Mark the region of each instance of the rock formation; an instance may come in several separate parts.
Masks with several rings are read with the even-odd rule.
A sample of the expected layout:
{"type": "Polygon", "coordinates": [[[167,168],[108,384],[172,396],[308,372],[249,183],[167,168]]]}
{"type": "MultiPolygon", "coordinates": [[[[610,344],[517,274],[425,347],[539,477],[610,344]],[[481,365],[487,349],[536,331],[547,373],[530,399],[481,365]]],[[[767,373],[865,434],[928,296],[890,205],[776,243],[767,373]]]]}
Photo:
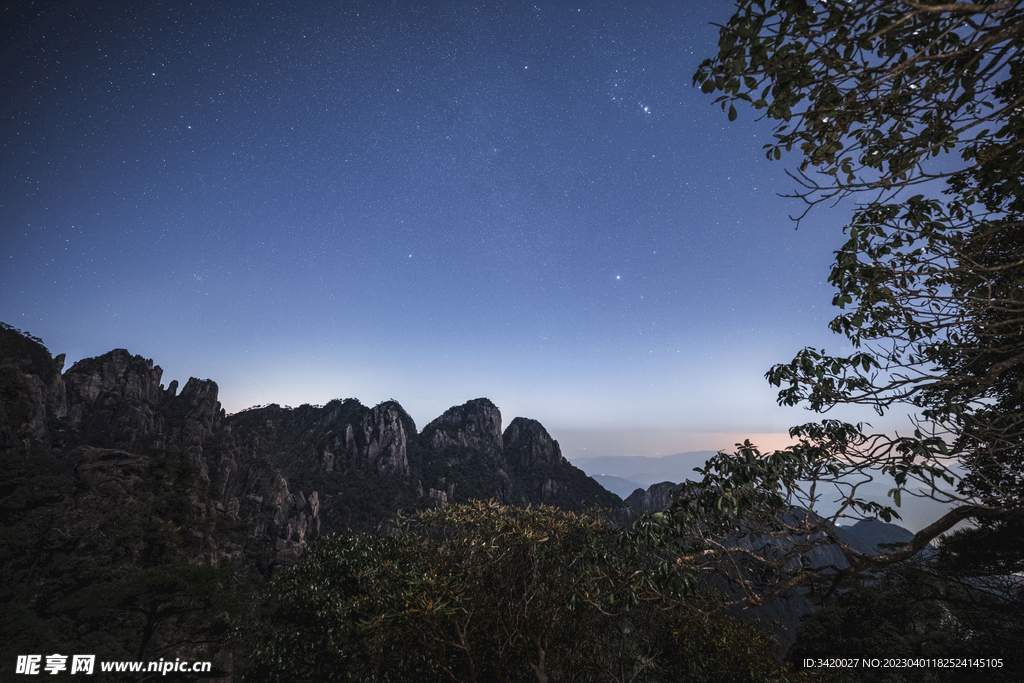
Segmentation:
{"type": "Polygon", "coordinates": [[[54,359],[39,341],[21,333],[8,325],[0,323],[0,448],[19,446],[28,449],[32,444],[45,442],[49,437],[51,425],[67,415],[65,387],[61,374],[65,359],[63,353],[54,359]]]}
{"type": "Polygon", "coordinates": [[[501,413],[489,399],[479,397],[460,406],[453,407],[431,422],[423,429],[422,438],[432,449],[439,452],[454,448],[468,449],[489,456],[498,457],[502,450],[501,413]]]}
{"type": "Polygon", "coordinates": [[[569,463],[562,455],[559,445],[538,421],[517,416],[505,430],[502,439],[504,458],[509,470],[522,484],[523,494],[518,502],[535,500],[567,509],[578,511],[591,508],[619,509],[622,504],[618,496],[611,494],[580,470],[569,463]]]}
{"type": "Polygon", "coordinates": [[[57,462],[68,461],[75,506],[82,510],[104,511],[124,507],[126,516],[142,514],[135,506],[159,496],[158,480],[181,465],[195,474],[196,487],[167,492],[189,510],[195,541],[187,551],[193,561],[214,566],[228,560],[247,573],[266,574],[290,563],[319,531],[319,498],[313,490],[307,500],[301,492],[293,494],[286,480],[268,461],[251,457],[232,441],[214,381],[191,378],[179,395],[175,381],[167,391],[160,383],[162,369],[151,361],[120,348],[98,357],[81,360],[61,375],[64,355],[52,359],[41,343],[6,326],[0,332],[0,449],[20,448],[48,454],[57,462]],[[281,545],[286,546],[268,561],[262,547],[281,545]],[[50,437],[59,432],[59,442],[50,437]]]}
{"type": "Polygon", "coordinates": [[[562,464],[566,462],[562,456],[558,443],[554,441],[540,423],[532,419],[517,417],[509,425],[502,436],[502,444],[507,460],[519,469],[526,470],[531,468],[562,464]]]}
{"type": "Polygon", "coordinates": [[[154,482],[171,471],[188,473],[188,492],[182,491],[196,538],[188,550],[193,561],[213,565],[229,563],[247,574],[269,575],[291,564],[317,534],[349,528],[378,528],[396,512],[488,498],[511,504],[550,504],[577,511],[592,507],[620,509],[623,502],[563,459],[559,446],[538,421],[516,417],[503,432],[501,412],[489,399],[479,398],[451,408],[418,432],[414,421],[395,400],[369,408],[354,399],[336,400],[322,407],[305,405],[294,409],[270,405],[227,416],[219,402],[216,382],[191,377],[179,392],[176,380],[164,389],[161,368],[151,360],[119,348],[98,357],[80,360],[61,375],[63,356],[53,359],[39,342],[6,327],[0,337],[0,439],[4,448],[42,447],[69,459],[76,499],[86,508],[98,510],[154,497],[154,482]]]}
{"type": "Polygon", "coordinates": [[[333,532],[347,526],[377,528],[396,511],[438,506],[475,499],[492,499],[515,504],[546,503],[577,511],[590,507],[620,508],[622,501],[564,460],[557,444],[538,421],[517,417],[503,434],[500,409],[483,397],[452,408],[418,432],[412,418],[393,400],[368,409],[355,399],[336,400],[322,407],[304,405],[293,409],[272,405],[246,410],[225,419],[239,441],[250,452],[270,460],[294,486],[321,491],[324,528],[333,532]]]}
{"type": "Polygon", "coordinates": [[[407,453],[407,441],[416,431],[412,419],[397,402],[389,401],[372,408],[364,418],[361,425],[366,443],[366,460],[382,473],[408,477],[409,467],[407,453]]]}
{"type": "Polygon", "coordinates": [[[679,489],[680,485],[670,482],[663,482],[651,485],[648,489],[638,489],[625,499],[625,505],[637,517],[647,512],[655,512],[667,509],[672,504],[672,492],[679,489]]]}

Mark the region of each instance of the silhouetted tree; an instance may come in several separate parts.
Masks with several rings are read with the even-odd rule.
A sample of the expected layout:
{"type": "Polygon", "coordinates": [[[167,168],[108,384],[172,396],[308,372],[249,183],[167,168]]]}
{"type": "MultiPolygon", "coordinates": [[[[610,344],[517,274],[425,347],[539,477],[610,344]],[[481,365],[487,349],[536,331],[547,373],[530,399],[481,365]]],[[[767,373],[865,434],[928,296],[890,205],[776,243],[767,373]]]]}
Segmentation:
{"type": "Polygon", "coordinates": [[[766,455],[749,443],[710,462],[701,485],[681,496],[669,514],[644,521],[647,537],[675,542],[690,559],[740,566],[734,576],[758,603],[799,584],[887,567],[911,557],[959,522],[1019,524],[1024,515],[1022,447],[1024,440],[1024,118],[1024,9],[1019,1],[946,2],[931,0],[828,2],[738,0],[734,16],[721,28],[718,56],[702,63],[693,80],[707,93],[717,92],[731,120],[737,117],[736,103],[745,102],[775,122],[774,138],[764,147],[771,160],[795,151],[803,158],[790,174],[806,207],[851,198],[859,201],[829,276],[840,312],[830,325],[854,350],[844,357],[810,347],[766,373],[783,406],[803,405],[820,413],[845,405],[871,405],[880,415],[897,408],[913,413],[910,434],[871,433],[870,426],[828,419],[791,428],[798,445],[766,455]],[[832,524],[842,517],[895,517],[903,496],[918,493],[953,506],[904,546],[878,556],[843,545],[832,524]],[[837,543],[850,567],[815,566],[799,559],[808,549],[837,543]],[[856,486],[879,477],[891,479],[893,507],[861,499],[856,486]],[[831,517],[785,514],[793,506],[815,510],[822,495],[843,501],[831,517]],[[954,485],[952,466],[958,462],[969,474],[954,485]]]}

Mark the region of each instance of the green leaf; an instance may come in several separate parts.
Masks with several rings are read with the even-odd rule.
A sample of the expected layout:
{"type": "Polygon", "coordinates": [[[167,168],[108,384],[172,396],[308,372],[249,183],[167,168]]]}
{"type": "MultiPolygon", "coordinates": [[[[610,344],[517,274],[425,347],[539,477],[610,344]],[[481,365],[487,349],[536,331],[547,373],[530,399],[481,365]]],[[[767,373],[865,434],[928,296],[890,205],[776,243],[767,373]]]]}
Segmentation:
{"type": "Polygon", "coordinates": [[[894,488],[888,491],[888,496],[893,498],[894,502],[897,507],[901,507],[901,493],[899,488],[894,488]]]}

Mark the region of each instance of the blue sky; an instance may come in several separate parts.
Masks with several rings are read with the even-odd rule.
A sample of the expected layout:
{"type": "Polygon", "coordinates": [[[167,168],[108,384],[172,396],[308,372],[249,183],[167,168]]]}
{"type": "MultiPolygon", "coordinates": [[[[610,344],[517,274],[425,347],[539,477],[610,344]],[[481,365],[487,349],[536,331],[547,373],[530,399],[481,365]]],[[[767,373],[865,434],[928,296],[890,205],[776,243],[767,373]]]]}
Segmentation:
{"type": "Polygon", "coordinates": [[[778,408],[763,373],[808,344],[838,352],[843,343],[826,329],[833,314],[827,273],[851,207],[818,209],[796,231],[787,216],[800,207],[776,194],[793,189],[781,163],[763,158],[771,127],[747,110],[734,123],[690,82],[698,63],[716,50],[717,28],[731,13],[727,2],[564,3],[274,2],[259,3],[45,4],[7,11],[4,45],[0,193],[0,320],[35,334],[70,363],[120,347],[152,359],[164,369],[164,382],[211,377],[228,412],[267,402],[295,405],[353,396],[370,405],[394,397],[421,427],[449,407],[485,395],[501,407],[506,423],[518,414],[540,420],[570,455],[645,454],[724,448],[747,436],[766,446],[782,445],[787,427],[814,417],[802,410],[778,408]]]}

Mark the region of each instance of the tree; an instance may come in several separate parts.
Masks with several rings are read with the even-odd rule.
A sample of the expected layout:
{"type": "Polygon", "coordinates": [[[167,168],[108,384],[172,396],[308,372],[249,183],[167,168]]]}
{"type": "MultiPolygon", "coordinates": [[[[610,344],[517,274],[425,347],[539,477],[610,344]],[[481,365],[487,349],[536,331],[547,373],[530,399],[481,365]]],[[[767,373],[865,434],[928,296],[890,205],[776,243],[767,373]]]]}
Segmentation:
{"type": "Polygon", "coordinates": [[[853,346],[846,357],[807,347],[766,374],[782,405],[803,405],[822,414],[838,406],[870,405],[881,415],[900,407],[913,413],[909,434],[872,433],[869,425],[826,419],[790,429],[798,444],[766,456],[749,443],[708,463],[702,483],[680,496],[667,516],[642,522],[642,532],[652,539],[673,540],[693,559],[726,560],[742,567],[735,576],[759,602],[801,583],[889,566],[909,558],[960,521],[1016,526],[1024,519],[1024,163],[1024,8],[1019,0],[944,1],[738,0],[736,12],[720,30],[719,55],[702,63],[693,79],[706,93],[714,93],[731,120],[738,116],[737,103],[745,102],[774,123],[774,139],[764,146],[770,160],[796,151],[802,158],[790,175],[804,209],[794,220],[820,204],[848,200],[857,204],[828,278],[837,290],[832,303],[841,310],[829,326],[853,346]],[[878,556],[843,545],[832,525],[841,518],[878,515],[889,521],[906,495],[924,495],[954,506],[903,547],[878,556]],[[857,486],[881,476],[891,478],[893,507],[860,499],[857,486]],[[814,511],[826,488],[839,490],[843,505],[828,520],[813,514],[782,514],[796,506],[814,511]],[[828,543],[840,546],[848,566],[808,564],[805,551],[828,543]],[[749,532],[761,540],[744,545],[737,540],[749,532]],[[955,464],[967,471],[954,485],[955,464]]]}
{"type": "Polygon", "coordinates": [[[237,598],[229,588],[231,579],[230,571],[181,563],[160,565],[146,568],[120,567],[113,570],[107,580],[97,580],[85,586],[55,605],[56,610],[74,620],[81,631],[93,633],[119,630],[132,632],[138,639],[137,649],[129,654],[140,660],[147,657],[152,659],[180,648],[222,644],[227,631],[228,613],[241,611],[237,598]]]}
{"type": "Polygon", "coordinates": [[[489,501],[430,510],[399,521],[391,537],[352,533],[319,539],[293,569],[271,582],[266,617],[258,627],[252,667],[246,680],[257,682],[305,680],[342,681],[637,681],[783,681],[791,673],[770,653],[771,639],[709,607],[681,578],[678,569],[621,541],[620,535],[595,515],[567,513],[548,506],[514,508],[489,501]]]}
{"type": "Polygon", "coordinates": [[[838,669],[832,672],[835,681],[895,683],[911,680],[927,683],[978,681],[988,683],[1018,681],[1022,663],[1018,645],[1024,632],[1020,601],[1005,602],[988,587],[972,585],[947,576],[937,575],[927,567],[911,564],[884,572],[870,583],[845,592],[830,604],[804,619],[799,628],[797,641],[787,655],[791,661],[799,662],[807,658],[863,658],[925,660],[937,658],[953,660],[985,660],[985,665],[970,667],[921,667],[914,670],[881,667],[838,669]]]}

